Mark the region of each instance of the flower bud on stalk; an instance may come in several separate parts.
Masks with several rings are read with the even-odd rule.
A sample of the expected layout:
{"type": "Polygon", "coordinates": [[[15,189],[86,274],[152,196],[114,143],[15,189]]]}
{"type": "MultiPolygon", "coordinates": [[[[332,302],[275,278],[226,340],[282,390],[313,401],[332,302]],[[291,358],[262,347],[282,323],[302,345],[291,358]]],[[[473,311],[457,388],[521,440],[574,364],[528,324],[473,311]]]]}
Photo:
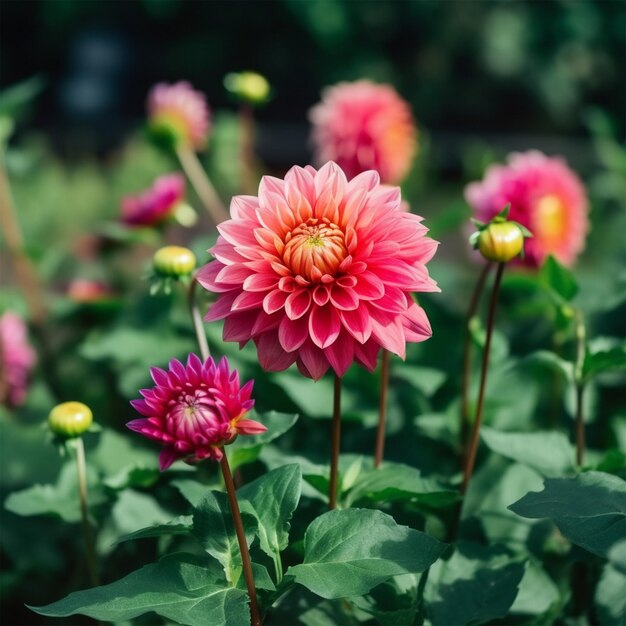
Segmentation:
{"type": "Polygon", "coordinates": [[[178,278],[189,275],[196,268],[196,258],[192,251],[187,248],[178,246],[166,246],[158,249],[153,258],[153,266],[156,274],[163,277],[178,278]]]}
{"type": "Polygon", "coordinates": [[[227,74],[224,79],[224,86],[233,96],[239,100],[255,106],[263,105],[270,99],[271,93],[271,88],[269,83],[265,77],[255,72],[247,71],[227,74]]]}
{"type": "Polygon", "coordinates": [[[51,430],[54,434],[64,439],[70,439],[78,437],[89,430],[93,421],[93,414],[89,407],[80,402],[70,401],[55,406],[49,414],[48,423],[51,430]]]}

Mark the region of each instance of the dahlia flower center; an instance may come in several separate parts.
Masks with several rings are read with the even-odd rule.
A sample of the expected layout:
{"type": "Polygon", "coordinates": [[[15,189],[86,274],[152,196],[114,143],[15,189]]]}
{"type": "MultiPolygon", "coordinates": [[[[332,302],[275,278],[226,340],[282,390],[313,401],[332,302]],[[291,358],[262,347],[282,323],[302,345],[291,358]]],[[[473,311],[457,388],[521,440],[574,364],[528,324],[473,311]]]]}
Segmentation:
{"type": "Polygon", "coordinates": [[[535,234],[545,240],[551,241],[556,240],[560,240],[564,232],[566,225],[566,218],[567,212],[563,202],[558,196],[551,194],[540,198],[536,205],[534,224],[533,230],[535,234]]]}
{"type": "Polygon", "coordinates": [[[283,251],[283,262],[295,275],[299,275],[311,281],[317,281],[325,274],[334,275],[340,265],[348,254],[344,239],[344,233],[338,226],[327,219],[310,218],[307,222],[303,223],[287,234],[285,240],[285,247],[283,251]]]}
{"type": "Polygon", "coordinates": [[[214,409],[214,403],[205,391],[201,390],[197,390],[192,393],[186,392],[181,393],[178,397],[170,401],[171,407],[167,417],[170,424],[170,428],[177,437],[186,438],[190,438],[194,432],[202,432],[209,428],[214,428],[218,425],[219,421],[214,409]]]}

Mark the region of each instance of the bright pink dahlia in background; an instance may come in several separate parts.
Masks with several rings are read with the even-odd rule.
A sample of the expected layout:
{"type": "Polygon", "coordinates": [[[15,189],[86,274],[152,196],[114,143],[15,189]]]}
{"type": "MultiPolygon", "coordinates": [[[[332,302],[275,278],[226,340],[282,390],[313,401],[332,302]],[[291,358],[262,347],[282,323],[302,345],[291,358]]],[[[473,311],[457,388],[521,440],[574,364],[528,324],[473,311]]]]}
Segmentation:
{"type": "Polygon", "coordinates": [[[15,406],[22,404],[26,395],[29,374],[35,362],[35,353],[28,341],[27,329],[23,320],[15,313],[7,311],[0,318],[0,403],[15,406]]]}
{"type": "Polygon", "coordinates": [[[256,434],[268,430],[261,423],[243,417],[254,406],[254,401],[250,398],[254,381],[250,380],[241,387],[237,370],[230,371],[228,361],[224,356],[217,366],[211,357],[203,363],[196,354],[189,354],[186,366],[176,359],[170,360],[168,372],[158,368],[151,368],[151,375],[155,383],[154,388],[139,390],[143,398],[131,402],[132,406],[145,417],[127,423],[128,428],[165,445],[159,456],[160,470],[166,470],[175,460],[182,459],[189,463],[195,463],[207,458],[219,461],[223,455],[222,447],[231,442],[240,434],[256,434]]]}
{"type": "Polygon", "coordinates": [[[349,178],[368,170],[374,170],[378,172],[383,183],[395,184],[400,182],[409,170],[417,148],[415,123],[409,106],[391,86],[375,84],[365,79],[352,83],[343,82],[322,91],[322,101],[311,109],[309,116],[313,125],[312,138],[317,163],[321,164],[331,160],[336,162],[344,171],[349,178]]]}
{"type": "Polygon", "coordinates": [[[439,291],[425,267],[436,251],[437,243],[426,236],[427,228],[421,224],[422,218],[402,210],[399,188],[380,185],[377,172],[364,172],[348,182],[340,166],[331,162],[320,169],[293,167],[283,180],[266,176],[261,180],[258,197],[238,196],[231,201],[231,219],[217,226],[221,236],[211,251],[216,259],[199,270],[198,280],[206,289],[221,294],[205,318],[208,322],[225,318],[224,339],[245,345],[251,338],[256,344],[261,365],[265,370],[280,371],[296,362],[302,374],[318,380],[330,367],[341,377],[354,360],[373,371],[381,347],[404,358],[406,341],[425,341],[432,333],[425,311],[412,300],[411,292],[439,291]]]}
{"type": "Polygon", "coordinates": [[[181,81],[174,84],[160,83],[154,86],[149,92],[147,102],[147,109],[150,127],[164,130],[174,135],[176,139],[197,150],[204,148],[210,131],[210,112],[204,94],[196,90],[186,81],[181,81]]]}
{"type": "Polygon", "coordinates": [[[183,200],[185,188],[185,180],[181,174],[175,173],[158,177],[154,182],[151,188],[136,196],[127,196],[122,199],[121,206],[121,218],[123,222],[131,226],[153,226],[161,223],[173,216],[178,206],[183,200]]]}
{"type": "Polygon", "coordinates": [[[516,221],[527,227],[534,235],[525,241],[525,259],[520,263],[537,268],[550,253],[567,266],[572,265],[584,247],[585,238],[589,228],[587,200],[585,190],[580,180],[561,158],[549,157],[538,151],[530,151],[525,153],[514,153],[510,155],[506,166],[496,165],[489,168],[481,182],[474,182],[466,187],[465,197],[474,210],[476,219],[486,222],[495,216],[507,203],[511,205],[509,219],[516,221]]]}

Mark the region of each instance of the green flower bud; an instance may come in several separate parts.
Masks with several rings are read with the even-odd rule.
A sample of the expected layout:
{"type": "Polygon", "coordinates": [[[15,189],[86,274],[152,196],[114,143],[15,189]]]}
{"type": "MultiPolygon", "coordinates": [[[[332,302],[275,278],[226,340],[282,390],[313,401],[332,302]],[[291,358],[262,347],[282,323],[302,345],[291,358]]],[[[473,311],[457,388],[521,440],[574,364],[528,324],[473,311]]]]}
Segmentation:
{"type": "Polygon", "coordinates": [[[255,105],[263,104],[268,101],[271,89],[268,81],[261,75],[255,72],[249,71],[227,74],[224,79],[224,87],[237,98],[250,104],[255,105]]]}
{"type": "Polygon", "coordinates": [[[494,220],[479,232],[478,237],[478,249],[484,258],[490,261],[505,263],[516,257],[522,253],[524,244],[524,233],[516,223],[507,221],[496,221],[494,220]]]}
{"type": "Polygon", "coordinates": [[[58,405],[53,408],[49,415],[48,422],[49,426],[53,433],[63,438],[72,438],[77,437],[88,431],[92,424],[93,420],[93,414],[89,407],[82,403],[74,401],[70,401],[58,405]]]}
{"type": "Polygon", "coordinates": [[[153,266],[156,274],[163,277],[179,278],[190,274],[196,268],[196,258],[192,251],[184,247],[176,246],[166,246],[158,249],[153,258],[153,266]]]}

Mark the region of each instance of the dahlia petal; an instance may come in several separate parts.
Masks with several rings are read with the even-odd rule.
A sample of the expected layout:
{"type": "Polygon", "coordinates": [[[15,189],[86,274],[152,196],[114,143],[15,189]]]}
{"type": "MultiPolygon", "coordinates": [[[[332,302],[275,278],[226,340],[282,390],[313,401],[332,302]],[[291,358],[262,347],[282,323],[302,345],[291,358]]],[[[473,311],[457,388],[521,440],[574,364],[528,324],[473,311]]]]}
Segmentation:
{"type": "Polygon", "coordinates": [[[353,288],[354,291],[359,298],[363,300],[375,300],[381,298],[385,292],[385,285],[381,279],[377,275],[372,272],[367,271],[358,275],[357,279],[357,283],[353,288]]]}
{"type": "Polygon", "coordinates": [[[246,310],[259,308],[263,303],[265,296],[262,292],[254,292],[242,291],[234,300],[231,306],[231,311],[246,311],[246,310]]]}
{"type": "Polygon", "coordinates": [[[243,289],[247,291],[267,291],[274,288],[278,285],[279,277],[272,272],[261,274],[254,274],[245,279],[243,285],[243,289]]]}
{"type": "Polygon", "coordinates": [[[249,419],[242,419],[237,422],[236,427],[237,431],[242,434],[253,435],[262,433],[268,431],[267,427],[260,423],[256,421],[249,419]]]}
{"type": "Polygon", "coordinates": [[[262,368],[268,371],[280,371],[285,369],[291,365],[297,357],[297,353],[287,353],[280,345],[276,332],[266,332],[259,336],[254,338],[257,349],[260,364],[262,368]]]}
{"type": "Polygon", "coordinates": [[[354,359],[354,340],[347,332],[343,331],[332,345],[324,349],[324,354],[328,360],[336,375],[340,377],[344,375],[350,366],[354,359]]]}
{"type": "Polygon", "coordinates": [[[230,213],[232,218],[238,220],[249,220],[254,219],[256,209],[258,208],[258,200],[256,196],[240,195],[239,196],[235,196],[231,199],[230,208],[230,213]]]}
{"type": "MultiPolygon", "coordinates": [[[[126,423],[126,427],[133,431],[141,433],[146,426],[149,425],[149,421],[146,419],[139,418],[141,419],[136,419],[126,423]]],[[[137,401],[132,401],[135,402],[137,401]]]]}
{"type": "Polygon", "coordinates": [[[167,373],[163,369],[156,367],[152,367],[150,370],[150,375],[154,382],[158,385],[162,385],[166,384],[167,380],[167,373]]]}
{"type": "Polygon", "coordinates": [[[323,307],[313,307],[309,319],[309,331],[312,341],[320,348],[325,348],[332,344],[337,339],[341,327],[339,315],[330,305],[323,307]]]}
{"type": "Polygon", "coordinates": [[[277,328],[282,318],[280,314],[275,314],[269,315],[264,312],[266,311],[260,311],[250,333],[251,337],[252,337],[270,330],[277,328]]]}
{"type": "Polygon", "coordinates": [[[407,341],[416,342],[424,341],[432,336],[432,331],[430,323],[423,308],[414,303],[412,303],[404,315],[402,320],[405,336],[407,341]]]}
{"type": "Polygon", "coordinates": [[[212,261],[198,270],[196,278],[201,285],[206,289],[213,292],[225,292],[231,290],[233,286],[226,286],[218,285],[215,278],[224,266],[220,261],[212,261]]]}
{"type": "Polygon", "coordinates": [[[352,289],[346,289],[336,284],[330,289],[330,301],[338,310],[353,310],[357,308],[359,304],[359,299],[356,294],[352,289]]]}
{"type": "Polygon", "coordinates": [[[306,289],[301,289],[288,295],[285,304],[285,311],[288,317],[293,320],[300,318],[308,311],[311,304],[311,293],[306,289]]]}
{"type": "Polygon", "coordinates": [[[207,314],[205,315],[204,320],[208,322],[222,319],[228,315],[231,311],[233,302],[239,294],[239,292],[235,290],[221,295],[216,302],[211,305],[207,314]]]}
{"type": "Polygon", "coordinates": [[[289,317],[284,317],[281,322],[278,329],[278,338],[281,345],[286,352],[292,352],[301,347],[309,335],[308,326],[308,321],[307,317],[301,317],[293,321],[289,317]]]}
{"type": "Polygon", "coordinates": [[[254,324],[258,315],[257,310],[251,310],[232,314],[225,319],[223,330],[223,339],[226,341],[244,341],[250,338],[250,331],[254,324]]]}
{"type": "Polygon", "coordinates": [[[250,275],[254,273],[253,270],[240,264],[235,265],[225,265],[216,276],[216,282],[224,284],[224,283],[238,285],[245,281],[250,275]]]}
{"type": "Polygon", "coordinates": [[[298,366],[302,364],[309,376],[315,380],[319,380],[326,372],[330,366],[328,360],[322,351],[310,341],[307,341],[302,347],[299,352],[299,359],[298,366]]]}
{"type": "Polygon", "coordinates": [[[330,298],[330,289],[325,285],[317,285],[313,291],[313,300],[318,306],[322,306],[326,305],[330,298]]]}
{"type": "Polygon", "coordinates": [[[340,311],[341,320],[344,327],[357,341],[363,344],[369,340],[372,332],[372,326],[367,305],[364,304],[354,310],[346,310],[340,311]]]}
{"type": "Polygon", "coordinates": [[[365,345],[355,345],[355,357],[358,362],[370,371],[374,371],[377,365],[378,354],[380,350],[380,345],[373,340],[369,340],[365,345]]]}
{"type": "Polygon", "coordinates": [[[382,347],[404,359],[405,353],[406,343],[402,325],[400,321],[396,320],[386,325],[382,324],[372,317],[372,336],[382,347]]]}
{"type": "Polygon", "coordinates": [[[231,219],[217,225],[218,232],[225,240],[233,245],[239,245],[254,246],[255,242],[256,242],[253,231],[248,223],[231,219]]]}
{"type": "Polygon", "coordinates": [[[173,449],[169,448],[164,448],[159,455],[159,465],[160,471],[164,471],[170,467],[173,463],[181,458],[173,449]]]}
{"type": "Polygon", "coordinates": [[[280,310],[285,306],[285,302],[289,294],[282,290],[279,288],[272,291],[265,295],[262,302],[262,306],[265,312],[270,315],[280,310]]]}
{"type": "Polygon", "coordinates": [[[386,285],[385,288],[385,293],[383,297],[370,302],[371,305],[389,312],[396,313],[404,313],[407,308],[407,302],[403,291],[397,287],[386,285]]]}

